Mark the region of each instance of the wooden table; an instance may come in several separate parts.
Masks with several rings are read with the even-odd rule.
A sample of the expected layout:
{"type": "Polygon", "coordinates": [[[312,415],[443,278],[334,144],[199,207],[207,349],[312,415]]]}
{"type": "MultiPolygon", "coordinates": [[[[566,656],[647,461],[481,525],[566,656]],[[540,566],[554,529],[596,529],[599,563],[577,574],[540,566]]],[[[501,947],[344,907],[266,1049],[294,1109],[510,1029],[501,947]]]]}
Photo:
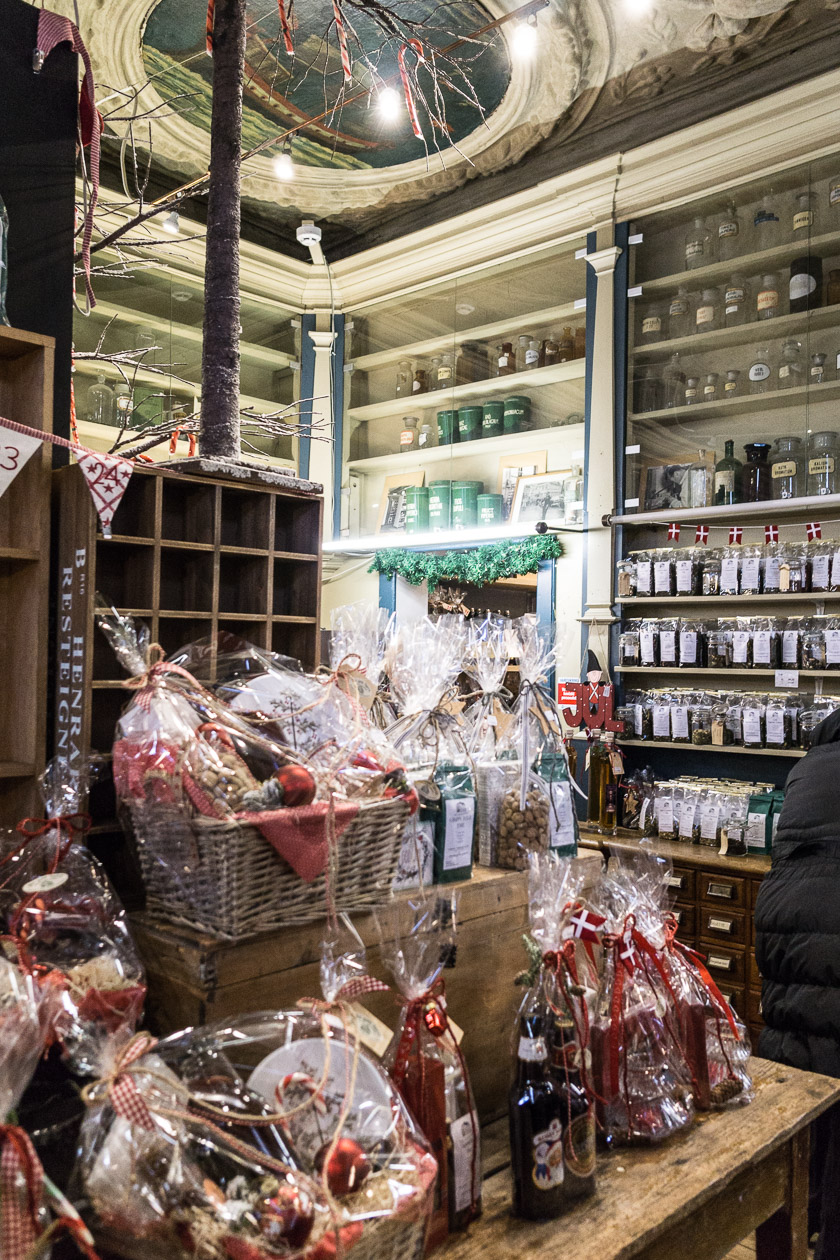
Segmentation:
{"type": "Polygon", "coordinates": [[[757,1260],[808,1260],[807,1216],[809,1124],[840,1098],[840,1080],[787,1068],[759,1059],[751,1060],[756,1097],[750,1106],[701,1117],[689,1132],[655,1149],[625,1148],[598,1158],[598,1189],[594,1197],[558,1221],[539,1223],[517,1220],[511,1216],[511,1182],[506,1143],[489,1140],[484,1160],[483,1217],[466,1233],[453,1238],[436,1254],[442,1260],[621,1260],[721,1260],[740,1241],[755,1231],[757,1260]]]}

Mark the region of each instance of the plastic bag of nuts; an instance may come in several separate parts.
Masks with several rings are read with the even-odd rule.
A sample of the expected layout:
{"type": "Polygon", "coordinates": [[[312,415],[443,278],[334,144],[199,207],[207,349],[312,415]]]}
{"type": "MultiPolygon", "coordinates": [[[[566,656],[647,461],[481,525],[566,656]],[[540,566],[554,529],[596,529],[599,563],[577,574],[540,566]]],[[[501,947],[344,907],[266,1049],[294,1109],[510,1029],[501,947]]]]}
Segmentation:
{"type": "Polygon", "coordinates": [[[520,784],[518,780],[504,795],[501,805],[498,833],[498,864],[502,867],[519,870],[526,870],[528,866],[528,854],[533,852],[542,853],[549,851],[551,838],[550,816],[552,805],[541,781],[535,776],[531,776],[526,796],[525,807],[521,808],[520,784]]]}

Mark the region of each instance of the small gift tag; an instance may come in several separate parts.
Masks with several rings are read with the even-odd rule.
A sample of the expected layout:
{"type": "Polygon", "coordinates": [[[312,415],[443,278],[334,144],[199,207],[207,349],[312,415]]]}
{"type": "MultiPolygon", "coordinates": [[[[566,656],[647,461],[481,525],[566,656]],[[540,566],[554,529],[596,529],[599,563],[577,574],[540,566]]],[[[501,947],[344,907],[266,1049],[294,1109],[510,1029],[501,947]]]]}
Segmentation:
{"type": "Polygon", "coordinates": [[[624,775],[624,768],[623,755],[619,749],[613,748],[610,753],[610,762],[613,773],[618,777],[624,775]]]}
{"type": "Polygon", "coordinates": [[[432,780],[422,780],[415,783],[416,790],[421,803],[436,804],[441,800],[441,794],[439,786],[432,780]]]}
{"type": "Polygon", "coordinates": [[[357,701],[366,711],[370,711],[376,697],[376,689],[364,675],[356,670],[349,675],[339,674],[336,680],[338,687],[351,699],[357,701]]]}
{"type": "Polygon", "coordinates": [[[27,894],[53,891],[67,882],[70,876],[67,873],[59,872],[47,874],[33,878],[22,887],[22,891],[27,894]]]}
{"type": "MultiPolygon", "coordinates": [[[[349,1008],[353,1023],[353,1029],[357,1035],[359,1042],[380,1059],[390,1044],[393,1037],[392,1030],[382,1021],[375,1017],[361,1003],[352,1003],[349,1008]]],[[[326,1022],[335,1029],[343,1029],[342,1021],[338,1016],[329,1015],[326,1022]]]]}

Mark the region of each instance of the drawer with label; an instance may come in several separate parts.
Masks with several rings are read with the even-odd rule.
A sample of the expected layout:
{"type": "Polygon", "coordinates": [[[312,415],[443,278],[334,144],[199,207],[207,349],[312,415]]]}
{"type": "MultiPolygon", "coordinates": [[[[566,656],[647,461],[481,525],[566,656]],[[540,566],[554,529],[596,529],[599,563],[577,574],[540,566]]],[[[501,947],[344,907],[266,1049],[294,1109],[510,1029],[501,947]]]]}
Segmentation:
{"type": "Polygon", "coordinates": [[[750,989],[747,994],[747,1017],[750,1024],[762,1022],[763,1016],[761,1001],[761,992],[750,989]]]}
{"type": "Polygon", "coordinates": [[[665,879],[666,886],[678,902],[693,902],[696,892],[696,880],[697,872],[693,869],[678,867],[674,867],[672,871],[665,879]]]}
{"type": "Polygon", "coordinates": [[[746,905],[746,880],[742,878],[734,878],[724,874],[712,874],[701,872],[700,877],[700,896],[701,900],[718,905],[742,908],[746,905]]]}
{"type": "Polygon", "coordinates": [[[696,911],[693,905],[686,906],[679,903],[673,907],[671,912],[677,920],[678,926],[678,938],[685,943],[693,944],[696,930],[696,911]]]}
{"type": "Polygon", "coordinates": [[[739,1017],[744,1021],[746,1013],[746,996],[744,988],[740,986],[731,986],[730,984],[721,982],[719,988],[722,995],[739,1017]]]}
{"type": "Polygon", "coordinates": [[[736,943],[744,943],[746,936],[746,916],[744,912],[732,911],[722,907],[711,908],[707,903],[701,906],[699,935],[701,940],[706,942],[722,940],[727,940],[736,943]]]}
{"type": "Polygon", "coordinates": [[[735,985],[743,986],[745,982],[746,958],[743,950],[732,949],[716,945],[702,948],[700,952],[705,955],[706,959],[705,965],[720,987],[735,985]]]}

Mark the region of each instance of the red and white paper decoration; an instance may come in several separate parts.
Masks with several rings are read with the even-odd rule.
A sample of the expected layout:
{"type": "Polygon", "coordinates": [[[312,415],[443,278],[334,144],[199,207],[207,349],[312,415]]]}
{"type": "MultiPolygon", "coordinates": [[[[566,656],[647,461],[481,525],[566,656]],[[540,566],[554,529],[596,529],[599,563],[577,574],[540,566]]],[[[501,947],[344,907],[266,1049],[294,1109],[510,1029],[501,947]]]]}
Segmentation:
{"type": "Polygon", "coordinates": [[[806,532],[808,541],[814,541],[822,539],[822,530],[820,522],[809,522],[806,526],[806,532]]]}
{"type": "Polygon", "coordinates": [[[729,532],[729,545],[737,545],[742,543],[743,533],[742,527],[738,526],[731,526],[729,532]]]}
{"type": "MultiPolygon", "coordinates": [[[[812,521],[805,525],[806,536],[808,541],[817,541],[822,539],[822,523],[817,521],[812,521]]],[[[766,543],[770,544],[779,543],[780,527],[774,523],[765,523],[763,526],[766,543]]],[[[729,545],[737,545],[743,542],[743,527],[739,525],[729,526],[728,535],[729,545]]],[[[703,524],[696,527],[695,540],[696,545],[707,544],[711,527],[703,524]]],[[[668,541],[679,541],[681,526],[677,523],[668,523],[668,541]]],[[[715,526],[714,528],[726,528],[715,526]]]]}
{"type": "Polygon", "coordinates": [[[699,525],[696,527],[695,542],[698,545],[705,545],[708,543],[709,533],[709,527],[705,525],[699,525]]]}
{"type": "Polygon", "coordinates": [[[771,544],[778,543],[779,539],[779,530],[777,525],[773,524],[766,524],[764,528],[765,536],[765,540],[767,544],[771,544]]]}
{"type": "Polygon", "coordinates": [[[670,523],[668,526],[668,541],[679,541],[680,533],[680,525],[677,523],[670,523]]]}

